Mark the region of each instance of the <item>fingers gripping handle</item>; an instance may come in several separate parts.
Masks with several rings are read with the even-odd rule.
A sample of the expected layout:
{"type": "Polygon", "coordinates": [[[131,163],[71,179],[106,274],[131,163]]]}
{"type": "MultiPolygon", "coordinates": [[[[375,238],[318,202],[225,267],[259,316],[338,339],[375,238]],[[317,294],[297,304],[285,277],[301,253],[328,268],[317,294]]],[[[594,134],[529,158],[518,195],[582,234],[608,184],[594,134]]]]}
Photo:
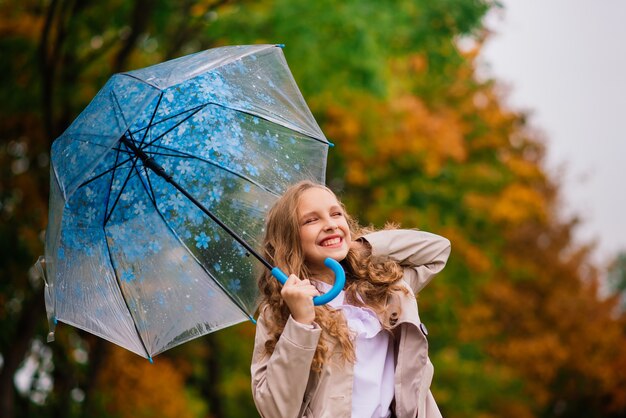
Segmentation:
{"type": "MultiPolygon", "coordinates": [[[[327,303],[334,299],[343,289],[345,282],[345,273],[340,263],[335,260],[327,257],[323,263],[335,273],[335,281],[333,287],[326,293],[322,295],[314,297],[313,300],[314,305],[319,306],[327,303]]],[[[271,271],[271,273],[283,286],[289,277],[277,267],[274,267],[271,271]]]]}

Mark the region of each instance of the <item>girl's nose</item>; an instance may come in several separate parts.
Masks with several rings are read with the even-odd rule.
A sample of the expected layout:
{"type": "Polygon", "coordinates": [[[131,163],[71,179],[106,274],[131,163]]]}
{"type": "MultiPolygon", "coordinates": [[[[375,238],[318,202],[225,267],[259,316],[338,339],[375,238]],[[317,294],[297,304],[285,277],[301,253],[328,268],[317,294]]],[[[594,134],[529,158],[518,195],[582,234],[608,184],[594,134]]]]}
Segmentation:
{"type": "Polygon", "coordinates": [[[327,222],[326,227],[325,229],[330,231],[338,228],[338,225],[333,221],[331,220],[327,222]]]}

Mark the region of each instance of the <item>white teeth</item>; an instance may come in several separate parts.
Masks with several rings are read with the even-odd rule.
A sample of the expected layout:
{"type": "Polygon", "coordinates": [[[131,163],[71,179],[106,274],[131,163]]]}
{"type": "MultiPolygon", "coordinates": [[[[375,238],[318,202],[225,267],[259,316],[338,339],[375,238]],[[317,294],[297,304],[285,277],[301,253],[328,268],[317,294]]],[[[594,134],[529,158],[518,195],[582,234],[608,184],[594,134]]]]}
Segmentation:
{"type": "Polygon", "coordinates": [[[320,244],[323,246],[330,246],[335,245],[341,242],[341,238],[333,238],[324,241],[320,244]]]}

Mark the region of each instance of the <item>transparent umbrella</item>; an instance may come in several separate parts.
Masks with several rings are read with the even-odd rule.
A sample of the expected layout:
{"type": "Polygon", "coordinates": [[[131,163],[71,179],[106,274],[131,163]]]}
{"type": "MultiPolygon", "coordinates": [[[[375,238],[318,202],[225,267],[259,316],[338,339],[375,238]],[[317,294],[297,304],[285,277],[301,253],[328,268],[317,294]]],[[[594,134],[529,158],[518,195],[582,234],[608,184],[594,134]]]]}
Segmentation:
{"type": "MultiPolygon", "coordinates": [[[[258,255],[266,213],[278,196],[292,183],[305,179],[323,183],[329,144],[314,119],[294,81],[280,48],[272,44],[217,48],[112,77],[68,129],[52,144],[50,209],[46,240],[44,271],[46,307],[51,328],[50,341],[58,320],[85,330],[152,360],[153,356],[186,341],[253,317],[258,294],[256,279],[262,264],[283,282],[286,277],[258,255]]],[[[329,265],[338,273],[335,289],[315,300],[318,305],[329,300],[343,287],[343,270],[331,260],[329,265]]]]}

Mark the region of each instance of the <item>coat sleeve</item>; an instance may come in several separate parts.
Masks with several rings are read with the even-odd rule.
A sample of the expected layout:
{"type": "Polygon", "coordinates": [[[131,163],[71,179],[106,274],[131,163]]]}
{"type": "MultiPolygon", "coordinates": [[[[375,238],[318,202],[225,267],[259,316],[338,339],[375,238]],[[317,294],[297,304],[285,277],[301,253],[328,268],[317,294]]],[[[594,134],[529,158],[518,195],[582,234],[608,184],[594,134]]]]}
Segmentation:
{"type": "Polygon", "coordinates": [[[370,244],[374,260],[382,261],[391,260],[398,262],[405,270],[404,278],[416,294],[430,282],[435,274],[439,273],[445,266],[451,250],[451,245],[448,239],[428,232],[416,230],[382,230],[360,237],[370,244]]]}
{"type": "Polygon", "coordinates": [[[253,398],[258,411],[262,417],[297,417],[302,405],[314,355],[322,330],[316,325],[313,329],[299,324],[290,316],[272,354],[268,356],[265,352],[265,344],[268,339],[266,310],[263,310],[258,319],[256,330],[255,342],[251,368],[253,398]]]}

